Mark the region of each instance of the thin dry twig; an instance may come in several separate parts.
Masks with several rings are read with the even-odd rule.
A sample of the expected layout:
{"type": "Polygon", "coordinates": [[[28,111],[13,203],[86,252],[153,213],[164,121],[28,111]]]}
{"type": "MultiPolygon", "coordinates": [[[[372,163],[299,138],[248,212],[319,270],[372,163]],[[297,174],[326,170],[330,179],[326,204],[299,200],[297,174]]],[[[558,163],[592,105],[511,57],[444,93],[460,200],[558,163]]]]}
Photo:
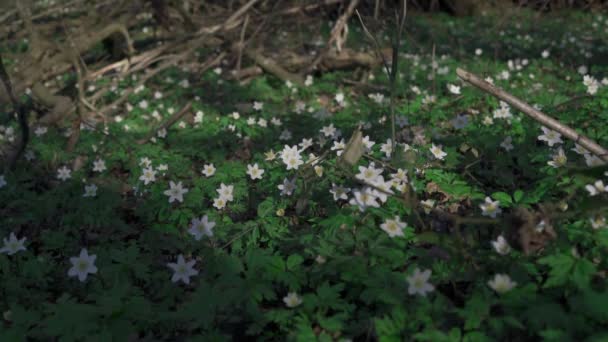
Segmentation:
{"type": "Polygon", "coordinates": [[[313,61],[309,67],[308,66],[307,72],[310,72],[316,69],[319,64],[327,54],[331,48],[332,44],[338,41],[340,36],[342,35],[343,30],[345,30],[348,19],[352,16],[353,12],[358,4],[360,0],[351,0],[350,4],[340,18],[336,22],[330,34],[330,37],[325,47],[318,55],[313,61]]]}

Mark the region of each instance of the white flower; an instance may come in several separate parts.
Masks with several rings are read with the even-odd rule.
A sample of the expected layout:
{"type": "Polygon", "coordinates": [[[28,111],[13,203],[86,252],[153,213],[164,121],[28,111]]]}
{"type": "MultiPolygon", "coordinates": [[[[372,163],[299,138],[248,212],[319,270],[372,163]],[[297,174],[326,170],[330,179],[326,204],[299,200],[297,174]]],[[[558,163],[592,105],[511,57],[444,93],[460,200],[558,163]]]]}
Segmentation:
{"type": "Polygon", "coordinates": [[[160,138],[165,138],[167,134],[167,132],[166,128],[162,127],[164,128],[159,129],[157,132],[157,136],[160,138]]]}
{"type": "Polygon", "coordinates": [[[552,156],[552,160],[546,163],[549,165],[555,168],[557,168],[561,167],[565,165],[567,161],[567,158],[565,154],[563,149],[560,147],[557,152],[552,156]]]}
{"type": "Polygon", "coordinates": [[[278,185],[278,189],[281,190],[281,196],[291,196],[293,192],[296,188],[296,180],[294,177],[292,180],[288,180],[286,177],[283,182],[283,184],[278,185]]]}
{"type": "Polygon", "coordinates": [[[516,282],[512,281],[508,275],[504,274],[496,274],[492,280],[488,281],[488,283],[489,287],[493,289],[495,291],[500,294],[507,292],[514,288],[517,284],[516,282]]]}
{"type": "Polygon", "coordinates": [[[427,199],[420,202],[426,214],[429,214],[432,210],[434,208],[435,200],[431,199],[427,199]]]}
{"type": "Polygon", "coordinates": [[[323,174],[324,170],[323,166],[319,165],[315,165],[314,168],[314,170],[317,176],[319,177],[323,177],[323,174]]]}
{"type": "Polygon", "coordinates": [[[383,230],[392,238],[396,236],[404,236],[404,234],[403,230],[407,225],[406,223],[402,222],[398,216],[395,216],[394,219],[386,219],[384,223],[380,225],[382,230],[383,230]]]}
{"type": "Polygon", "coordinates": [[[391,139],[387,139],[387,142],[381,145],[381,147],[380,151],[384,153],[388,159],[392,153],[393,149],[392,145],[392,141],[391,139]]]}
{"type": "Polygon", "coordinates": [[[499,235],[495,241],[491,241],[491,243],[497,253],[501,255],[507,255],[511,250],[511,248],[505,238],[501,235],[499,235]]]}
{"type": "Polygon", "coordinates": [[[190,84],[188,79],[183,79],[183,80],[179,82],[179,85],[183,88],[189,88],[190,86],[190,84]]]}
{"type": "Polygon", "coordinates": [[[263,103],[261,102],[254,101],[253,105],[253,109],[257,111],[261,111],[263,108],[263,103]]]}
{"type": "Polygon", "coordinates": [[[374,184],[383,171],[384,170],[380,168],[376,169],[375,167],[375,163],[371,162],[368,166],[368,167],[361,166],[357,167],[359,168],[359,172],[355,177],[360,180],[361,180],[365,183],[370,184],[374,184]]]}
{"type": "Polygon", "coordinates": [[[590,221],[593,229],[598,229],[606,227],[606,217],[597,215],[591,218],[590,217],[590,221]]]}
{"type": "Polygon", "coordinates": [[[507,136],[501,143],[501,144],[499,145],[507,151],[513,150],[514,147],[512,143],[512,138],[511,136],[507,136]]]}
{"type": "Polygon", "coordinates": [[[591,95],[592,95],[596,94],[600,84],[596,79],[591,76],[587,75],[586,74],[583,78],[583,83],[587,88],[587,93],[591,95]]]}
{"type": "Polygon", "coordinates": [[[146,167],[150,167],[151,163],[152,163],[150,159],[146,157],[142,157],[141,159],[140,157],[140,161],[139,165],[142,166],[146,167]]]}
{"type": "Polygon", "coordinates": [[[375,144],[375,142],[370,140],[370,138],[369,136],[365,136],[364,138],[363,136],[362,142],[365,146],[367,151],[369,152],[375,144]]]}
{"type": "Polygon", "coordinates": [[[394,194],[395,193],[391,190],[393,183],[392,181],[384,181],[384,177],[383,176],[379,176],[372,185],[375,187],[372,191],[375,197],[381,201],[383,204],[387,201],[389,193],[390,195],[394,194]]]}
{"type": "Polygon", "coordinates": [[[298,145],[300,146],[302,151],[303,151],[312,146],[313,144],[313,139],[309,139],[303,138],[302,142],[298,145]]]}
{"type": "Polygon", "coordinates": [[[482,49],[478,48],[475,50],[475,55],[479,56],[483,53],[482,49]]]}
{"type": "Polygon", "coordinates": [[[451,93],[455,95],[460,95],[461,93],[461,88],[462,87],[451,84],[448,84],[447,87],[450,92],[451,93]]]}
{"type": "Polygon", "coordinates": [[[434,144],[432,144],[432,146],[430,149],[431,153],[435,156],[434,157],[440,160],[443,160],[447,154],[446,152],[445,152],[439,147],[434,144]]]}
{"type": "Polygon", "coordinates": [[[548,145],[552,147],[555,144],[560,144],[564,142],[561,139],[561,134],[548,128],[544,126],[540,127],[544,133],[544,134],[538,136],[538,140],[546,141],[548,145]]]}
{"type": "Polygon", "coordinates": [[[300,165],[304,164],[297,145],[292,147],[285,145],[285,147],[281,153],[281,157],[283,161],[283,163],[287,166],[287,170],[295,169],[296,171],[300,165]]]}
{"type": "Polygon", "coordinates": [[[395,119],[396,124],[401,128],[402,128],[409,124],[409,120],[407,117],[403,116],[397,116],[395,119]]]}
{"type": "Polygon", "coordinates": [[[47,133],[48,130],[47,127],[43,126],[39,126],[35,129],[34,133],[39,137],[47,133]]]}
{"type": "Polygon", "coordinates": [[[313,76],[311,75],[307,75],[304,83],[307,87],[311,86],[313,83],[313,76]]]}
{"type": "Polygon", "coordinates": [[[183,202],[183,195],[187,193],[189,191],[187,188],[183,188],[182,182],[181,181],[177,183],[177,184],[172,181],[170,181],[170,189],[164,191],[164,195],[169,196],[169,203],[171,203],[175,201],[183,202]]]}
{"type": "Polygon", "coordinates": [[[339,141],[337,141],[337,140],[333,142],[333,146],[331,148],[332,151],[336,151],[337,156],[341,156],[345,147],[345,143],[343,139],[339,141]]]}
{"type": "Polygon", "coordinates": [[[85,192],[83,195],[83,197],[95,197],[97,194],[97,187],[95,184],[91,184],[89,185],[85,185],[85,192]]]}
{"type": "Polygon", "coordinates": [[[435,102],[436,102],[436,96],[428,94],[423,98],[422,103],[422,104],[426,105],[431,104],[435,102]]]}
{"type": "Polygon", "coordinates": [[[205,164],[203,169],[202,172],[206,177],[210,177],[214,175],[216,171],[214,164],[205,164]]]}
{"type": "Polygon", "coordinates": [[[407,177],[408,170],[404,170],[400,168],[399,168],[396,173],[391,174],[392,180],[396,183],[407,183],[408,181],[408,175],[407,177]]]}
{"type": "Polygon", "coordinates": [[[584,154],[585,161],[587,166],[592,167],[604,165],[605,163],[602,159],[595,155],[589,153],[585,153],[587,154],[584,154]]]}
{"type": "Polygon", "coordinates": [[[272,161],[277,158],[277,153],[275,153],[271,148],[271,150],[264,153],[266,162],[267,161],[272,161]]]}
{"type": "Polygon", "coordinates": [[[70,178],[71,178],[71,170],[69,169],[65,166],[61,167],[63,168],[58,169],[58,171],[57,178],[63,181],[65,181],[70,178]]]}
{"type": "Polygon", "coordinates": [[[289,292],[283,299],[283,301],[288,308],[293,308],[298,306],[302,303],[302,299],[301,298],[297,293],[293,292],[289,292]]]}
{"type": "Polygon", "coordinates": [[[216,198],[215,197],[213,206],[219,210],[223,209],[226,205],[226,200],[220,196],[219,198],[216,198]]]}
{"type": "Polygon", "coordinates": [[[541,54],[542,58],[545,59],[549,57],[550,53],[548,50],[543,50],[541,54]]]}
{"type": "Polygon", "coordinates": [[[7,184],[6,179],[5,181],[5,177],[4,175],[0,175],[0,188],[2,188],[6,186],[7,184]]]}
{"type": "Polygon", "coordinates": [[[300,114],[304,112],[306,108],[306,103],[300,100],[296,102],[294,111],[295,111],[296,114],[300,114]]]}
{"type": "Polygon", "coordinates": [[[93,166],[93,171],[96,172],[102,172],[106,170],[107,169],[105,163],[105,161],[101,159],[97,159],[99,160],[94,161],[93,166]]]}
{"type": "Polygon", "coordinates": [[[275,126],[281,126],[282,124],[281,120],[279,118],[273,117],[271,119],[271,123],[275,126]]]}
{"type": "Polygon", "coordinates": [[[603,192],[608,192],[608,187],[605,186],[602,180],[598,180],[593,184],[589,184],[585,186],[585,189],[589,192],[590,196],[594,196],[599,194],[603,192]]]}
{"type": "Polygon", "coordinates": [[[381,206],[377,201],[376,192],[372,191],[372,188],[366,187],[360,190],[353,190],[354,197],[349,201],[349,204],[358,206],[358,208],[362,213],[369,207],[375,207],[377,208],[381,206]]]}
{"type": "Polygon", "coordinates": [[[486,197],[485,199],[485,203],[480,205],[480,207],[482,210],[482,215],[485,216],[489,216],[496,219],[496,215],[501,213],[502,211],[500,207],[499,206],[500,201],[492,201],[491,197],[486,197]]]}
{"type": "Polygon", "coordinates": [[[25,251],[26,249],[24,245],[26,238],[18,239],[17,238],[14,233],[11,232],[11,233],[8,239],[6,238],[3,239],[4,245],[1,249],[0,247],[0,253],[5,253],[9,255],[13,255],[20,251],[25,251]]]}
{"type": "Polygon", "coordinates": [[[333,137],[336,133],[336,129],[333,124],[328,125],[330,126],[325,126],[320,130],[324,135],[326,137],[333,137]]]}
{"type": "Polygon", "coordinates": [[[201,111],[197,111],[194,118],[194,122],[195,124],[199,123],[202,123],[204,118],[204,112],[201,111]]]}
{"type": "Polygon", "coordinates": [[[334,183],[332,183],[332,188],[330,189],[330,193],[332,194],[335,201],[337,201],[341,199],[343,200],[347,200],[348,198],[347,194],[350,190],[351,189],[347,188],[337,185],[334,183]]]}
{"type": "Polygon", "coordinates": [[[422,272],[421,272],[419,268],[414,269],[414,273],[406,278],[409,285],[408,290],[408,294],[413,295],[418,294],[426,298],[426,294],[431,292],[434,290],[434,286],[428,282],[431,275],[431,270],[428,269],[422,272]]]}
{"type": "Polygon", "coordinates": [[[261,179],[264,172],[264,170],[259,168],[257,163],[256,163],[253,165],[249,164],[247,167],[248,169],[247,173],[251,178],[253,180],[257,179],[261,179]]]}
{"type": "Polygon", "coordinates": [[[187,231],[198,241],[204,236],[213,237],[213,229],[217,222],[207,220],[209,216],[205,215],[199,219],[197,218],[192,219],[190,229],[187,231]]]}
{"type": "Polygon", "coordinates": [[[458,114],[455,118],[451,120],[451,123],[454,128],[459,130],[465,128],[468,124],[469,117],[468,115],[458,114]]]}
{"type": "Polygon", "coordinates": [[[145,185],[147,185],[151,182],[153,182],[157,179],[155,177],[157,171],[150,167],[143,169],[142,170],[142,174],[139,179],[139,180],[143,181],[145,185]]]}
{"type": "Polygon", "coordinates": [[[93,274],[97,273],[97,268],[94,264],[96,259],[96,255],[88,255],[88,252],[86,248],[82,248],[79,257],[70,257],[70,262],[72,263],[72,267],[68,271],[68,276],[72,277],[77,276],[80,281],[84,282],[89,274],[93,274]]]}
{"type": "Polygon", "coordinates": [[[224,199],[226,202],[231,201],[233,201],[233,194],[234,186],[232,185],[225,185],[224,183],[220,183],[220,188],[216,190],[220,196],[220,198],[224,199]]]}
{"type": "Polygon", "coordinates": [[[342,92],[335,94],[335,101],[340,104],[343,104],[344,102],[344,94],[342,92]]]}
{"type": "Polygon", "coordinates": [[[171,279],[174,283],[180,280],[186,284],[190,284],[190,277],[198,274],[198,271],[193,268],[193,267],[197,260],[192,260],[187,262],[186,263],[182,254],[181,253],[178,257],[177,263],[168,263],[167,266],[172,269],[174,273],[171,279]]]}
{"type": "Polygon", "coordinates": [[[384,95],[380,93],[376,93],[372,94],[368,94],[368,97],[378,104],[382,104],[384,100],[384,95]]]}
{"type": "Polygon", "coordinates": [[[291,139],[292,137],[292,133],[288,130],[290,129],[284,129],[281,133],[279,137],[279,140],[286,141],[291,139]]]}
{"type": "Polygon", "coordinates": [[[494,110],[493,114],[493,118],[497,119],[499,118],[506,119],[510,119],[513,117],[510,111],[510,108],[508,104],[502,101],[500,101],[500,108],[494,110]]]}
{"type": "Polygon", "coordinates": [[[580,155],[584,155],[589,154],[589,151],[585,149],[585,148],[580,145],[575,143],[575,148],[572,148],[571,150],[580,155]]]}

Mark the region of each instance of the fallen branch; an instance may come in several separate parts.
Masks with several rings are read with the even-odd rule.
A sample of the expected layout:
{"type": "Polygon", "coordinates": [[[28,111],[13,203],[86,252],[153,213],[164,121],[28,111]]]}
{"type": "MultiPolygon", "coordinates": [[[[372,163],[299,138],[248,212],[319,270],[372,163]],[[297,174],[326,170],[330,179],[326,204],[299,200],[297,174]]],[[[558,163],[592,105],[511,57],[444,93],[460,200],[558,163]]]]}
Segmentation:
{"type": "Polygon", "coordinates": [[[608,162],[608,151],[597,143],[589,138],[578,133],[573,129],[552,118],[512,95],[501,89],[496,87],[473,74],[457,67],[456,73],[459,77],[464,80],[511,105],[525,114],[549,128],[560,133],[569,139],[572,140],[603,160],[608,162]]]}
{"type": "Polygon", "coordinates": [[[304,86],[304,79],[299,75],[291,73],[279,65],[274,61],[270,59],[265,57],[259,53],[255,51],[247,49],[244,52],[246,56],[250,58],[263,69],[267,72],[272,74],[278,78],[284,81],[289,81],[300,86],[304,86]]]}

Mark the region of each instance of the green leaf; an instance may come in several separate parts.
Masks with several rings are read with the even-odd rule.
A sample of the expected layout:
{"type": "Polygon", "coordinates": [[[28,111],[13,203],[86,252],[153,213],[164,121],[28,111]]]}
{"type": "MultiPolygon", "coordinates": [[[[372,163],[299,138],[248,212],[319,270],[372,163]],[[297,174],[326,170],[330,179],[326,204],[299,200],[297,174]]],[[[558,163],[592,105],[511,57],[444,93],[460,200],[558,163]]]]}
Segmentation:
{"type": "Polygon", "coordinates": [[[592,277],[596,271],[596,266],[590,261],[586,259],[578,259],[574,265],[571,275],[572,280],[576,286],[582,289],[589,287],[589,283],[592,277]]]}
{"type": "Polygon", "coordinates": [[[543,287],[547,288],[559,286],[564,285],[567,283],[570,273],[575,263],[574,259],[571,255],[565,254],[556,254],[558,255],[553,255],[542,258],[538,261],[540,264],[547,265],[551,268],[548,278],[543,287]]]}
{"type": "Polygon", "coordinates": [[[522,199],[524,195],[524,193],[523,191],[518,189],[518,190],[515,191],[513,195],[513,198],[516,203],[519,203],[522,199]]]}
{"type": "Polygon", "coordinates": [[[288,270],[293,270],[298,266],[304,261],[304,258],[297,254],[294,254],[289,256],[286,262],[286,266],[288,270]]]}
{"type": "Polygon", "coordinates": [[[499,201],[501,206],[503,207],[507,207],[512,206],[513,202],[510,195],[504,192],[495,192],[490,196],[494,199],[499,201]]]}

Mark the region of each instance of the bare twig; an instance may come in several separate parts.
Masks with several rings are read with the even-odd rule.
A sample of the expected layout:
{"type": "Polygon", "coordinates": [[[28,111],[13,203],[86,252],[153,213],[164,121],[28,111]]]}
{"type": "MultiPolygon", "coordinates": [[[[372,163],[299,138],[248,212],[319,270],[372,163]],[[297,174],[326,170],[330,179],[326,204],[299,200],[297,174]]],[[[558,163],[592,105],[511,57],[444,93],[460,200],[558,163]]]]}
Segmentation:
{"type": "Polygon", "coordinates": [[[324,48],[313,61],[311,65],[307,69],[307,73],[311,72],[316,69],[318,65],[323,59],[327,54],[331,48],[333,43],[337,42],[342,33],[346,28],[347,23],[348,19],[352,16],[353,12],[358,4],[360,0],[351,0],[350,4],[345,11],[341,16],[336,22],[330,34],[330,37],[325,47],[324,48]]]}
{"type": "Polygon", "coordinates": [[[403,0],[402,5],[402,12],[396,12],[396,23],[398,27],[396,35],[393,38],[392,56],[391,65],[391,73],[389,74],[390,86],[390,106],[391,122],[392,142],[393,150],[396,145],[395,102],[397,81],[398,77],[398,58],[402,36],[405,25],[405,21],[407,13],[407,0],[403,0]]]}
{"type": "Polygon", "coordinates": [[[459,77],[486,92],[506,102],[535,120],[547,127],[558,132],[582,146],[603,160],[608,162],[608,150],[589,138],[578,133],[570,127],[552,118],[512,95],[501,89],[496,87],[473,74],[462,69],[458,68],[456,72],[459,77]]]}
{"type": "Polygon", "coordinates": [[[380,51],[382,50],[380,45],[378,41],[375,36],[370,33],[363,21],[358,11],[356,9],[355,12],[357,15],[361,25],[365,33],[368,37],[370,39],[374,42],[375,46],[375,52],[376,54],[382,61],[387,75],[390,75],[390,69],[387,61],[383,54],[380,51]]]}
{"type": "Polygon", "coordinates": [[[237,80],[240,80],[237,75],[240,75],[241,66],[242,62],[242,54],[243,50],[245,47],[245,35],[247,27],[249,20],[249,16],[248,14],[245,18],[241,31],[240,35],[240,39],[238,43],[237,44],[237,55],[236,70],[237,80]]]}

